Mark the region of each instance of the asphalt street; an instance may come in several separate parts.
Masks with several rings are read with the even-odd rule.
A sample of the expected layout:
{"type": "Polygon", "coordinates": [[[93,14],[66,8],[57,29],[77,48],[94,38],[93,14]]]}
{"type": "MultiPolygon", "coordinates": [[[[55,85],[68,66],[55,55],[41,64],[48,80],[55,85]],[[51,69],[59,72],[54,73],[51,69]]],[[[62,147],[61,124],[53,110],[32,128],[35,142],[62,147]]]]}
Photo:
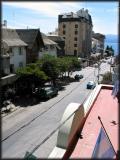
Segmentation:
{"type": "MultiPolygon", "coordinates": [[[[95,75],[97,74],[97,69],[92,67],[87,67],[79,71],[74,72],[72,76],[73,76],[77,73],[85,75],[84,76],[84,78],[78,82],[73,82],[66,86],[64,91],[59,91],[59,94],[55,97],[45,102],[42,102],[38,104],[33,106],[23,107],[19,107],[19,109],[12,113],[2,118],[2,158],[23,158],[27,150],[30,152],[34,150],[34,155],[41,158],[47,158],[56,144],[58,129],[54,134],[50,134],[60,125],[60,121],[65,110],[68,104],[72,102],[81,103],[85,100],[92,90],[87,90],[86,87],[87,82],[91,80],[96,81],[97,79],[95,75]]],[[[110,68],[109,64],[105,63],[104,62],[101,66],[100,74],[110,70],[110,68]]]]}

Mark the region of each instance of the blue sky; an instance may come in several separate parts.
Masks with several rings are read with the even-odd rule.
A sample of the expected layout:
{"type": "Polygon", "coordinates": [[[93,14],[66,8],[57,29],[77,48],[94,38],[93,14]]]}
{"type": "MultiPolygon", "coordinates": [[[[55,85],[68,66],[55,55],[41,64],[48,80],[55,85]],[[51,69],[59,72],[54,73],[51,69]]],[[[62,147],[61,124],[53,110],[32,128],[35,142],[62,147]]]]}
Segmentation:
{"type": "Polygon", "coordinates": [[[2,2],[2,20],[7,20],[8,26],[8,27],[13,28],[27,28],[27,26],[30,28],[40,28],[40,32],[47,33],[53,31],[58,27],[58,15],[64,13],[71,12],[76,12],[82,8],[87,9],[89,10],[89,14],[92,16],[93,26],[93,30],[100,33],[105,34],[118,34],[118,2],[74,2],[76,1],[70,2],[49,2],[45,2],[41,1],[43,2],[2,2]]]}

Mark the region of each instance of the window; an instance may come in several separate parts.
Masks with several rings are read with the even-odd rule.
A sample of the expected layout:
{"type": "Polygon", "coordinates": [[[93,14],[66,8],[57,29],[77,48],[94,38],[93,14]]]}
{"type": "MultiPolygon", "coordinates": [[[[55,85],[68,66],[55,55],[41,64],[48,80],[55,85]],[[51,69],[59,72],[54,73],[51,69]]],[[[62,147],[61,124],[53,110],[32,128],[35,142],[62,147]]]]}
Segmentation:
{"type": "Polygon", "coordinates": [[[75,28],[78,28],[78,24],[75,24],[75,28]]]}
{"type": "Polygon", "coordinates": [[[77,47],[77,44],[74,44],[74,47],[77,47]]]}
{"type": "Polygon", "coordinates": [[[67,27],[65,26],[67,25],[63,24],[63,28],[67,27]]]}
{"type": "Polygon", "coordinates": [[[65,31],[63,31],[63,34],[65,34],[65,31]]]}
{"type": "Polygon", "coordinates": [[[10,73],[14,73],[14,64],[10,64],[10,73]]]}
{"type": "Polygon", "coordinates": [[[38,51],[42,52],[43,50],[43,48],[39,48],[41,49],[38,51]]]}
{"type": "Polygon", "coordinates": [[[20,62],[19,65],[19,67],[23,67],[23,62],[20,62]]]}
{"type": "Polygon", "coordinates": [[[48,46],[45,46],[45,50],[48,51],[48,46]]]}
{"type": "Polygon", "coordinates": [[[19,52],[19,55],[22,55],[22,48],[20,47],[18,48],[19,52]]]}
{"type": "Polygon", "coordinates": [[[76,38],[75,36],[74,41],[77,41],[77,37],[76,38]]]}
{"type": "Polygon", "coordinates": [[[9,52],[10,56],[14,56],[14,52],[13,48],[9,48],[8,54],[9,52]]]}
{"type": "Polygon", "coordinates": [[[78,34],[78,31],[75,31],[75,34],[78,34]]]}
{"type": "Polygon", "coordinates": [[[50,45],[50,49],[54,49],[54,45],[50,45]]]}
{"type": "Polygon", "coordinates": [[[12,53],[12,48],[9,48],[9,53],[12,53]]]}
{"type": "Polygon", "coordinates": [[[77,56],[77,50],[74,50],[74,56],[77,56]]]}

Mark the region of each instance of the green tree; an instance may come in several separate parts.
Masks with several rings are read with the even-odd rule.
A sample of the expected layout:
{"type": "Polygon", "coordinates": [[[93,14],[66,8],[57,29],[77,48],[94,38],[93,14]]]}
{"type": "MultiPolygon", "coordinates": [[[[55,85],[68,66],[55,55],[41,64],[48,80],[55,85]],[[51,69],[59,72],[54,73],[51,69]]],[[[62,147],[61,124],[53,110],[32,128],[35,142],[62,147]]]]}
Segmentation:
{"type": "Polygon", "coordinates": [[[113,56],[114,56],[114,48],[113,50],[112,46],[110,46],[109,51],[110,51],[110,55],[113,56]]]}
{"type": "Polygon", "coordinates": [[[16,74],[17,74],[19,78],[18,78],[17,82],[19,89],[19,90],[23,91],[24,90],[28,91],[28,93],[32,91],[32,86],[42,86],[44,83],[48,78],[48,76],[42,71],[38,65],[34,64],[29,64],[28,66],[17,69],[16,74]]]}
{"type": "Polygon", "coordinates": [[[57,58],[53,57],[48,58],[48,57],[44,59],[43,60],[42,69],[49,78],[49,80],[51,80],[52,81],[54,86],[56,85],[56,82],[55,82],[59,75],[59,70],[57,64],[57,58]]]}
{"type": "Polygon", "coordinates": [[[112,73],[110,72],[106,72],[103,76],[103,78],[101,82],[103,84],[111,84],[112,80],[112,73]]]}
{"type": "Polygon", "coordinates": [[[109,46],[107,45],[105,50],[105,54],[106,52],[108,57],[109,55],[109,46]]]}

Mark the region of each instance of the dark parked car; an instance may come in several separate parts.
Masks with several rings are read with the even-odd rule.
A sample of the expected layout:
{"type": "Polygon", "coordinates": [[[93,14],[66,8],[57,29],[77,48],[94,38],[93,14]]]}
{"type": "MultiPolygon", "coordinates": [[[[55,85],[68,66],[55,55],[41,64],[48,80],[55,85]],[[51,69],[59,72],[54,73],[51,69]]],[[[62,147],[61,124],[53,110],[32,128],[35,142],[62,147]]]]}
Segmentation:
{"type": "Polygon", "coordinates": [[[47,99],[57,95],[58,93],[58,89],[53,87],[45,87],[41,88],[36,88],[34,94],[36,96],[42,99],[47,99]]]}
{"type": "Polygon", "coordinates": [[[83,75],[79,75],[79,78],[82,79],[83,77],[83,75]]]}
{"type": "Polygon", "coordinates": [[[83,78],[83,75],[76,74],[75,77],[74,75],[75,80],[79,80],[83,78]]]}
{"type": "Polygon", "coordinates": [[[94,89],[96,87],[96,83],[92,81],[89,81],[87,84],[87,89],[94,89]]]}

